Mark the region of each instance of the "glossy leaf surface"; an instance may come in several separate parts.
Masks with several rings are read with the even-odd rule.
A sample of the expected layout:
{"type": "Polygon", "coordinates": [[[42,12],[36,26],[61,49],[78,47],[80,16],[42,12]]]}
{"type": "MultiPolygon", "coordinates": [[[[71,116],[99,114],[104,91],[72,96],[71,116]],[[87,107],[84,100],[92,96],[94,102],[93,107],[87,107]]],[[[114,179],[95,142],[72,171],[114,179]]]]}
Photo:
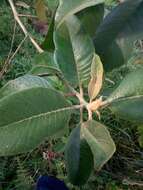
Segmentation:
{"type": "Polygon", "coordinates": [[[96,171],[100,170],[105,163],[111,158],[114,153],[116,149],[114,142],[111,137],[109,132],[106,127],[102,124],[93,120],[91,120],[84,123],[83,124],[82,131],[83,135],[87,142],[90,147],[94,157],[94,167],[96,171]]]}
{"type": "Polygon", "coordinates": [[[78,85],[84,84],[88,82],[90,78],[90,68],[93,60],[94,54],[94,47],[92,41],[88,35],[83,29],[79,20],[76,16],[72,16],[68,18],[68,20],[60,28],[60,29],[55,32],[55,45],[56,47],[55,56],[57,63],[59,66],[65,77],[70,83],[75,85],[80,84],[78,85]]]}
{"type": "Polygon", "coordinates": [[[107,100],[108,101],[112,111],[120,117],[124,118],[125,119],[135,121],[139,123],[142,123],[143,121],[142,112],[143,114],[143,84],[142,86],[143,80],[143,69],[137,69],[137,70],[130,73],[125,77],[117,88],[111,94],[107,100]]]}

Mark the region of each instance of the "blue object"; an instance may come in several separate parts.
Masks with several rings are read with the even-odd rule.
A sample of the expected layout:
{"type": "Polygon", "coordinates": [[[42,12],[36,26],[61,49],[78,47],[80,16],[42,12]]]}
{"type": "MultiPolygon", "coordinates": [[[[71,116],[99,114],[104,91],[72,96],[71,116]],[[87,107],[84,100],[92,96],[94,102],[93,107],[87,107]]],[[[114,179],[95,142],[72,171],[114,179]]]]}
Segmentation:
{"type": "Polygon", "coordinates": [[[60,180],[55,177],[46,175],[42,175],[44,176],[40,176],[37,182],[37,185],[36,190],[69,190],[66,186],[64,182],[60,180]]]}

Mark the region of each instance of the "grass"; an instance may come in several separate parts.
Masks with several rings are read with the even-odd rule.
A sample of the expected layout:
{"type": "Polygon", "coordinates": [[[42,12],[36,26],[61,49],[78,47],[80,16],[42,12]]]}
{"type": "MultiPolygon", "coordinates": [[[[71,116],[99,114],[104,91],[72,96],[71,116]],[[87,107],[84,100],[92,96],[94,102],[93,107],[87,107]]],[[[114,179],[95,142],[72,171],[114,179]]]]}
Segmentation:
{"type": "MultiPolygon", "coordinates": [[[[143,179],[143,150],[139,147],[138,139],[137,126],[129,122],[127,122],[116,117],[112,114],[110,110],[103,110],[101,119],[108,127],[117,146],[117,151],[113,157],[104,167],[100,172],[93,175],[83,189],[86,190],[133,190],[139,190],[143,188],[140,184],[143,179]]],[[[15,157],[1,158],[0,161],[0,190],[20,190],[25,189],[29,190],[34,188],[34,183],[39,175],[47,173],[54,174],[67,182],[65,167],[63,160],[63,156],[62,152],[63,146],[68,138],[64,137],[57,141],[47,142],[35,150],[28,154],[15,157]],[[43,154],[47,149],[53,151],[58,151],[58,156],[49,161],[43,158],[43,154]]],[[[0,82],[0,88],[8,81],[16,78],[25,74],[30,70],[36,53],[35,49],[29,40],[26,40],[25,42],[10,64],[9,70],[5,73],[3,78],[0,82]]],[[[1,69],[10,51],[10,46],[12,39],[15,24],[11,10],[6,2],[4,0],[0,8],[0,67],[1,69]]],[[[126,73],[135,68],[131,62],[135,58],[132,58],[128,65],[121,68],[110,73],[108,77],[117,84],[124,77],[126,73]]],[[[27,18],[22,18],[23,21],[28,29],[40,44],[43,39],[43,36],[35,31],[35,30],[27,18]]],[[[15,50],[23,38],[24,36],[21,31],[21,29],[17,26],[11,54],[13,54],[15,50]]],[[[35,14],[33,8],[29,10],[18,8],[18,11],[25,13],[35,14]]],[[[113,84],[107,81],[105,85],[105,90],[112,90],[113,84]]],[[[71,123],[72,126],[77,122],[77,118],[73,116],[71,123]]],[[[138,49],[136,49],[135,56],[139,54],[138,49]]],[[[69,184],[71,190],[76,189],[69,184]]],[[[30,0],[26,2],[31,4],[30,0]]]]}

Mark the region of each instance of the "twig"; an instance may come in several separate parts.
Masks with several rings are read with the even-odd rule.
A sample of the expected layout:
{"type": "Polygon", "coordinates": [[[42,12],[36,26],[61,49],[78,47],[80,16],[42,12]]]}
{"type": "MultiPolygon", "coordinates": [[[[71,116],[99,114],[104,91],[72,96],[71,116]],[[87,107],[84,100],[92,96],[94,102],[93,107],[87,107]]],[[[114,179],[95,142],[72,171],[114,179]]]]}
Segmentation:
{"type": "Polygon", "coordinates": [[[18,1],[17,3],[16,1],[16,6],[17,6],[28,9],[30,8],[30,5],[29,5],[24,2],[18,1]]]}
{"type": "Polygon", "coordinates": [[[26,14],[18,14],[19,17],[24,17],[33,18],[37,18],[37,16],[26,14]]]}
{"type": "Polygon", "coordinates": [[[19,45],[12,56],[10,57],[9,62],[10,63],[17,53],[27,38],[27,37],[26,35],[19,45]]]}
{"type": "Polygon", "coordinates": [[[74,93],[67,93],[63,95],[66,97],[75,97],[77,95],[74,93]]]}
{"type": "Polygon", "coordinates": [[[25,41],[27,37],[26,35],[19,45],[13,54],[9,59],[6,60],[8,61],[6,61],[4,66],[0,73],[0,80],[2,78],[4,73],[5,73],[9,66],[12,60],[15,56],[21,47],[22,45],[25,41]]]}
{"type": "Polygon", "coordinates": [[[141,181],[137,182],[139,181],[133,181],[129,179],[124,179],[122,183],[125,185],[136,186],[138,186],[143,187],[143,182],[141,181]]]}
{"type": "Polygon", "coordinates": [[[105,78],[105,82],[106,81],[114,85],[115,85],[115,82],[109,79],[110,78],[105,78]]]}
{"type": "Polygon", "coordinates": [[[13,12],[14,17],[17,22],[25,35],[26,36],[28,36],[32,43],[35,47],[39,53],[45,52],[41,49],[41,48],[29,33],[26,29],[22,22],[21,21],[19,17],[16,9],[14,5],[13,0],[8,0],[9,3],[13,12]]]}
{"type": "MultiPolygon", "coordinates": [[[[80,122],[82,125],[83,121],[83,107],[81,107],[80,110],[80,122]]],[[[82,98],[83,100],[83,90],[81,84],[80,86],[80,95],[82,98]]],[[[83,104],[83,102],[80,102],[80,104],[83,104]]]]}
{"type": "MultiPolygon", "coordinates": [[[[58,74],[55,75],[63,82],[63,83],[70,91],[71,93],[75,95],[78,99],[81,105],[84,105],[82,104],[87,105],[88,104],[84,99],[83,95],[83,91],[82,93],[80,88],[80,93],[75,90],[68,82],[62,75],[58,74]]],[[[44,74],[40,74],[37,76],[43,77],[47,76],[51,76],[51,74],[47,73],[42,73],[44,74]]]]}
{"type": "Polygon", "coordinates": [[[14,29],[12,38],[10,50],[7,58],[5,62],[9,62],[8,61],[12,52],[14,42],[16,31],[16,20],[14,24],[14,29]]]}
{"type": "Polygon", "coordinates": [[[1,79],[3,75],[6,71],[9,65],[9,59],[12,52],[14,42],[16,30],[16,21],[15,21],[13,34],[12,37],[10,49],[6,60],[2,69],[0,72],[0,79],[1,79]]]}

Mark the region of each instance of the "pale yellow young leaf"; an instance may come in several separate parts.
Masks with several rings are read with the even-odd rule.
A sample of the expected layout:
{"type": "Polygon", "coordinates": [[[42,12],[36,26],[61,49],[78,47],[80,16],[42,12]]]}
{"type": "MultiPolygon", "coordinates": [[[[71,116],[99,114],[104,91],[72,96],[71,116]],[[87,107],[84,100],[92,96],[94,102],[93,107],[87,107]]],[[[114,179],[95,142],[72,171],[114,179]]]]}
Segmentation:
{"type": "Polygon", "coordinates": [[[88,86],[88,94],[90,98],[90,102],[91,101],[96,98],[96,97],[100,91],[102,86],[103,78],[103,66],[99,56],[98,55],[94,55],[93,61],[91,67],[91,79],[88,86]]]}

